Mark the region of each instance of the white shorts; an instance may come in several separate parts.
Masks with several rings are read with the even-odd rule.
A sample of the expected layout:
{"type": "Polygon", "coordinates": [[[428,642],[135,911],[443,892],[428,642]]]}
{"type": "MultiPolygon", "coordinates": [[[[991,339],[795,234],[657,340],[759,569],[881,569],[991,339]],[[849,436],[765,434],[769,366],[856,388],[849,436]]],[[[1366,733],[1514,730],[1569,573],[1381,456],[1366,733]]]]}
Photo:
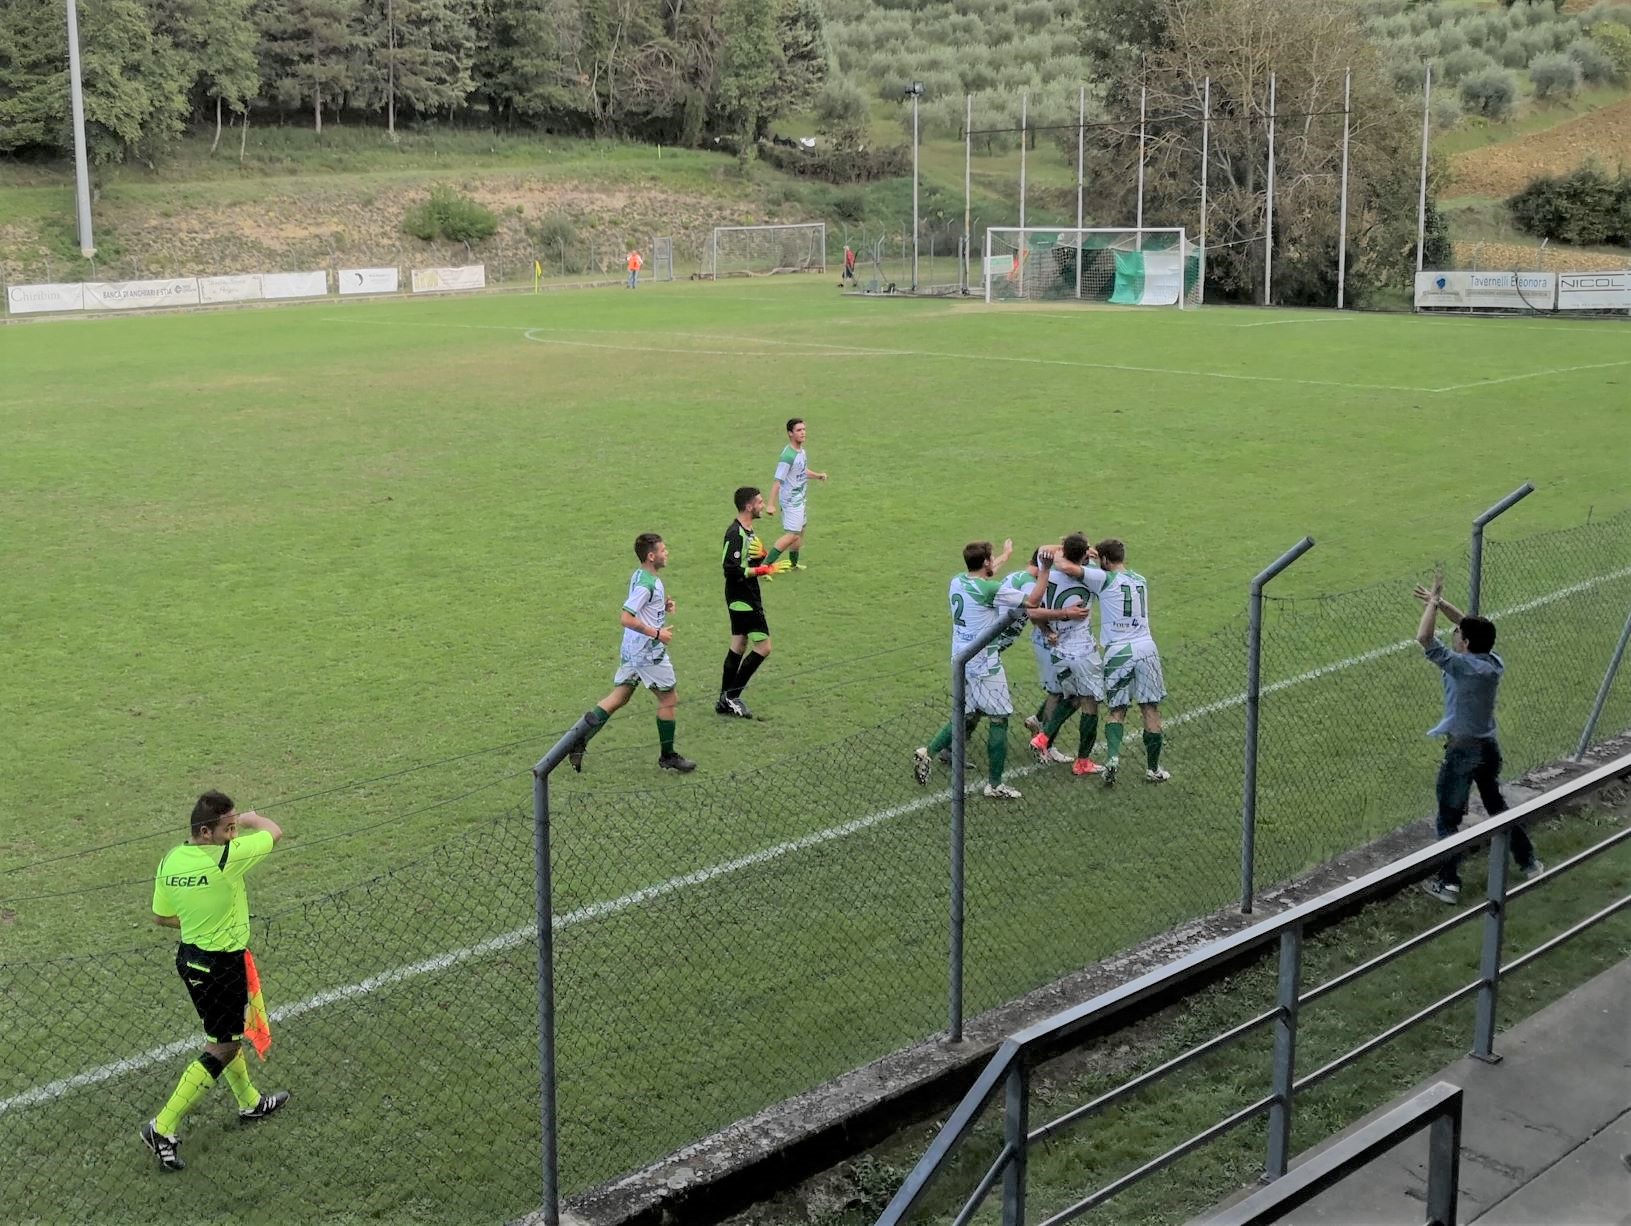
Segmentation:
{"type": "Polygon", "coordinates": [[[666,656],[659,662],[637,662],[621,661],[613,679],[614,687],[627,685],[642,686],[657,692],[671,691],[676,688],[676,678],[671,658],[666,656]]]}
{"type": "Polygon", "coordinates": [[[1160,703],[1166,696],[1163,671],[1159,655],[1153,652],[1140,656],[1129,645],[1110,648],[1104,664],[1104,683],[1108,704],[1115,711],[1135,704],[1160,703]]]}
{"type": "Polygon", "coordinates": [[[1037,661],[1041,684],[1047,694],[1057,694],[1059,690],[1057,678],[1054,668],[1051,650],[1032,637],[1033,651],[1037,661]]]}
{"type": "Polygon", "coordinates": [[[984,671],[985,665],[983,660],[977,657],[975,662],[982,668],[978,674],[971,670],[965,672],[965,715],[976,713],[997,718],[1005,718],[1014,712],[1005,671],[1000,667],[990,672],[984,671]]]}
{"type": "Polygon", "coordinates": [[[781,518],[784,531],[790,533],[799,533],[803,531],[806,521],[806,506],[802,505],[781,508],[781,518]]]}
{"type": "Polygon", "coordinates": [[[1104,672],[1100,658],[1096,652],[1085,656],[1068,657],[1055,654],[1052,658],[1058,693],[1073,699],[1090,698],[1101,702],[1106,698],[1104,672]]]}

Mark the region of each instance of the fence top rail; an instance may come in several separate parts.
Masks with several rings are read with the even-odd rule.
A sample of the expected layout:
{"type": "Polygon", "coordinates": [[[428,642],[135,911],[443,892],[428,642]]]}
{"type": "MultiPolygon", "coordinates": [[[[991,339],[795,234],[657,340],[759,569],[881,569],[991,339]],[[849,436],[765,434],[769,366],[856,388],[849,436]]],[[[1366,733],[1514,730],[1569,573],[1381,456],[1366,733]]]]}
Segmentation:
{"type": "Polygon", "coordinates": [[[1257,1223],[1278,1220],[1284,1212],[1295,1209],[1403,1140],[1442,1117],[1458,1118],[1462,1115],[1463,1092],[1460,1087],[1441,1081],[1397,1106],[1382,1117],[1295,1168],[1245,1200],[1208,1219],[1208,1226],[1253,1226],[1257,1223]]]}

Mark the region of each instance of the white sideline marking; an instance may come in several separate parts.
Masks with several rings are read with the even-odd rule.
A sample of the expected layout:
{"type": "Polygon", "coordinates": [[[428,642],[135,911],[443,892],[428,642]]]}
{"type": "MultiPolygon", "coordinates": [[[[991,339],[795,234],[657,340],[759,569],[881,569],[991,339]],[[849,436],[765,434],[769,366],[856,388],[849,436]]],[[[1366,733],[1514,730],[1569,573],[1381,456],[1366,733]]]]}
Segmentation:
{"type": "Polygon", "coordinates": [[[1345,323],[1357,317],[1351,316],[1336,316],[1328,318],[1296,319],[1267,321],[1243,324],[1230,325],[1239,328],[1254,328],[1303,324],[1316,324],[1345,323]]]}
{"type": "MultiPolygon", "coordinates": [[[[671,354],[689,356],[694,355],[771,358],[779,359],[802,358],[830,359],[835,357],[898,356],[895,352],[837,346],[823,346],[818,350],[803,352],[778,349],[731,350],[696,348],[672,348],[645,344],[584,341],[539,334],[543,329],[529,329],[524,334],[525,339],[541,343],[572,347],[623,352],[671,354]]],[[[788,344],[797,349],[802,342],[766,342],[773,344],[788,344]]]]}
{"type": "MultiPolygon", "coordinates": [[[[590,904],[554,918],[552,928],[558,931],[627,911],[656,899],[870,829],[885,822],[949,802],[951,791],[945,788],[908,802],[671,878],[606,901],[590,904]]],[[[372,994],[383,988],[444,970],[476,958],[524,944],[535,935],[530,924],[470,945],[323,992],[269,1011],[272,1020],[285,1021],[337,1002],[372,994]]],[[[49,1101],[82,1086],[93,1085],[164,1062],[197,1048],[198,1039],[189,1037],[0,1099],[0,1113],[49,1101]]],[[[1264,687],[1261,694],[1268,695],[1409,649],[1416,641],[1410,638],[1324,665],[1264,687]]],[[[1631,577],[1631,566],[1575,583],[1489,615],[1494,620],[1522,614],[1616,580],[1631,577]]],[[[1175,727],[1246,703],[1245,693],[1177,714],[1168,723],[1175,727]]],[[[1035,764],[1008,771],[1008,778],[1024,778],[1041,768],[1035,764]]],[[[971,793],[979,784],[969,784],[964,788],[971,793]]]]}
{"type": "Polygon", "coordinates": [[[1445,386],[1429,390],[1437,392],[1445,392],[1483,387],[1529,379],[1582,371],[1616,368],[1631,365],[1631,359],[1612,362],[1598,363],[1548,369],[1532,372],[1445,386]]]}

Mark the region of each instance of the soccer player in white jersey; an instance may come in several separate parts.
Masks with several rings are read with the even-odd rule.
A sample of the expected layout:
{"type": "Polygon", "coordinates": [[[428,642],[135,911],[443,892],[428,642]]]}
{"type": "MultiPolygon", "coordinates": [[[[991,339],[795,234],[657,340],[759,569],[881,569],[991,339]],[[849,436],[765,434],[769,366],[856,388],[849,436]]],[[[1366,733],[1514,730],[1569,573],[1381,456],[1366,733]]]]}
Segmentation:
{"type": "Polygon", "coordinates": [[[623,632],[619,663],[610,694],[586,713],[588,728],[568,752],[568,762],[579,772],[588,742],[620,708],[627,704],[639,684],[651,689],[656,699],[661,768],[688,774],[696,765],[674,750],[677,697],[675,670],[666,650],[674,632],[666,626],[666,616],[674,611],[675,603],[667,594],[659,573],[668,563],[667,545],[657,533],[642,533],[634,541],[634,551],[639,564],[630,579],[628,593],[620,614],[623,632]]]}
{"type": "Polygon", "coordinates": [[[1147,580],[1125,566],[1125,543],[1112,537],[1098,543],[1096,551],[1109,580],[1099,597],[1106,702],[1110,710],[1106,727],[1107,759],[1104,768],[1104,786],[1115,784],[1127,710],[1132,703],[1139,704],[1143,720],[1143,739],[1147,758],[1146,781],[1163,782],[1172,776],[1159,765],[1164,733],[1159,706],[1166,694],[1160,657],[1151,632],[1147,580]]]}
{"type": "MultiPolygon", "coordinates": [[[[1081,777],[1096,774],[1102,769],[1090,759],[1097,733],[1099,704],[1105,699],[1104,678],[1099,653],[1084,611],[1081,620],[1060,624],[1050,650],[1051,673],[1061,700],[1031,743],[1041,762],[1072,760],[1054,749],[1052,742],[1074,711],[1081,711],[1079,749],[1073,761],[1073,773],[1081,777]]],[[[1048,575],[1046,605],[1050,610],[1090,609],[1093,598],[1100,595],[1110,577],[1094,563],[1097,559],[1084,534],[1074,533],[1064,538],[1048,575]]]]}
{"type": "Polygon", "coordinates": [[[784,531],[768,554],[766,562],[772,565],[786,552],[792,570],[801,570],[800,553],[806,520],[806,498],[808,478],[826,482],[829,474],[808,469],[804,446],[807,430],[803,418],[792,418],[786,422],[786,431],[789,441],[779,458],[765,512],[771,516],[781,515],[784,531]]]}

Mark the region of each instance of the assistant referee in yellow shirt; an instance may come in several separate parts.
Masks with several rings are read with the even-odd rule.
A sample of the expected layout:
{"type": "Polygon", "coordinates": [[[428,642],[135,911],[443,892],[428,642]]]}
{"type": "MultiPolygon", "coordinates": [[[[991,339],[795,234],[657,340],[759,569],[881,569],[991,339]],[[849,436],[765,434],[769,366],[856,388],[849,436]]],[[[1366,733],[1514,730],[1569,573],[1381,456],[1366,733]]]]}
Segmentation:
{"type": "Polygon", "coordinates": [[[176,1132],[181,1120],[224,1074],[238,1104],[242,1123],[261,1121],[286,1104],[287,1091],[261,1095],[252,1084],[242,1047],[248,992],[245,954],[249,937],[249,917],[244,877],[271,852],[284,833],[277,824],[254,813],[238,814],[230,797],[213,790],[200,795],[191,816],[191,839],[168,852],[157,868],[152,905],[155,924],[181,929],[176,965],[204,1027],[204,1052],[187,1066],[164,1108],[142,1127],[140,1135],[165,1171],[184,1170],[176,1132]]]}

